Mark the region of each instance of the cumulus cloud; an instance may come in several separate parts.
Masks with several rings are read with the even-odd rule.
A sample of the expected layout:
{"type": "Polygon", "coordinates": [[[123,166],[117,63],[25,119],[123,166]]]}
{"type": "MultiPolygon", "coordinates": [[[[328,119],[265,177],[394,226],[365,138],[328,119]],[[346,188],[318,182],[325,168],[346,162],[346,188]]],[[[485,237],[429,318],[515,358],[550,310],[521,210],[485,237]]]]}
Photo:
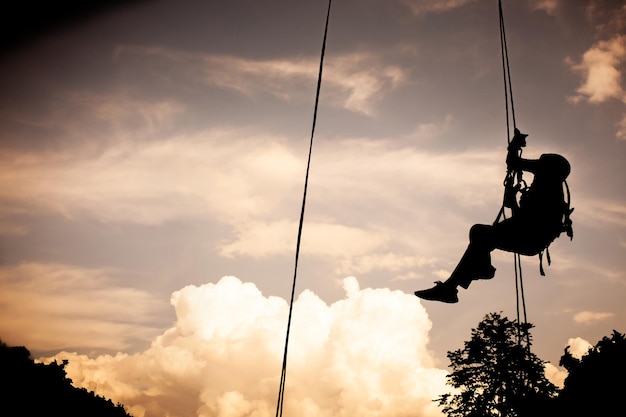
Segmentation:
{"type": "Polygon", "coordinates": [[[544,366],[546,378],[551,382],[558,387],[562,388],[564,386],[564,382],[568,374],[566,370],[558,367],[550,363],[546,363],[544,366]]]}
{"type": "Polygon", "coordinates": [[[584,355],[588,353],[589,349],[593,347],[589,342],[581,338],[577,337],[568,339],[567,346],[569,346],[569,351],[574,358],[581,359],[584,355]]]}
{"type": "MultiPolygon", "coordinates": [[[[284,299],[264,295],[251,283],[244,283],[234,277],[224,277],[218,283],[184,287],[170,297],[177,316],[175,325],[156,338],[148,350],[132,355],[122,354],[91,357],[64,352],[43,361],[68,359],[67,373],[76,386],[83,387],[122,403],[137,417],[180,416],[272,416],[275,410],[288,307],[284,299]]],[[[308,289],[301,293],[295,302],[286,385],[284,410],[287,415],[312,416],[442,416],[432,400],[445,391],[445,371],[437,367],[428,348],[431,323],[423,307],[413,296],[386,289],[359,288],[356,278],[346,278],[343,282],[345,297],[329,306],[308,289]]]]}
{"type": "Polygon", "coordinates": [[[614,316],[614,313],[606,312],[601,312],[583,311],[574,315],[574,322],[582,324],[591,324],[600,321],[605,320],[614,316]]]}
{"type": "MultiPolygon", "coordinates": [[[[199,54],[158,47],[124,46],[117,49],[116,56],[120,59],[126,56],[141,57],[163,60],[176,65],[176,71],[183,71],[185,77],[193,82],[229,89],[247,96],[256,96],[260,94],[267,94],[286,101],[310,99],[310,95],[317,79],[319,66],[319,58],[289,58],[262,60],[257,60],[233,56],[199,54]]],[[[406,72],[401,66],[389,64],[375,54],[361,52],[326,57],[324,71],[324,91],[331,105],[371,116],[374,112],[374,103],[387,93],[402,84],[406,77],[406,72]]]]}
{"type": "MultiPolygon", "coordinates": [[[[588,353],[589,349],[593,347],[589,342],[579,337],[568,339],[567,345],[570,354],[576,359],[580,359],[588,353]]],[[[564,386],[564,382],[568,374],[567,370],[556,366],[546,362],[545,369],[546,377],[554,384],[561,388],[564,386]]]]}
{"type": "Polygon", "coordinates": [[[133,341],[149,338],[157,331],[149,325],[160,305],[151,295],[136,289],[114,285],[111,279],[117,274],[113,270],[91,269],[55,264],[29,263],[0,268],[0,317],[0,334],[7,343],[14,341],[36,350],[49,350],[67,346],[85,349],[102,350],[123,350],[128,348],[133,341]]]}

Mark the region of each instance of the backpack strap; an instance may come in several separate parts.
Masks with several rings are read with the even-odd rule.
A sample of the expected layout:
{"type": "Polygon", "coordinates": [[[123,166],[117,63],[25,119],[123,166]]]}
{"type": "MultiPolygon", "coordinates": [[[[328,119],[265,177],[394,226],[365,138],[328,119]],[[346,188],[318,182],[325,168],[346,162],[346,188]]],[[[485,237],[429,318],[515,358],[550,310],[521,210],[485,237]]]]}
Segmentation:
{"type": "Polygon", "coordinates": [[[563,183],[565,187],[566,191],[567,199],[565,203],[564,211],[564,215],[562,224],[561,231],[566,233],[568,237],[572,240],[573,238],[573,234],[572,221],[570,217],[575,208],[571,208],[570,203],[571,196],[569,186],[566,180],[564,180],[563,183]]]}
{"type": "Polygon", "coordinates": [[[549,251],[549,245],[539,252],[540,268],[540,274],[541,276],[545,276],[545,272],[543,266],[543,256],[544,252],[545,252],[548,265],[551,265],[551,259],[549,251]]]}
{"type": "MultiPolygon", "coordinates": [[[[572,221],[570,217],[575,208],[570,208],[570,197],[571,199],[570,190],[566,180],[564,180],[563,183],[565,187],[567,200],[563,202],[563,215],[560,234],[561,233],[565,232],[571,241],[573,238],[573,232],[572,221]]],[[[549,243],[545,248],[539,252],[540,268],[540,274],[545,277],[545,271],[543,267],[543,256],[544,252],[545,252],[548,265],[551,265],[551,259],[549,251],[549,243]]]]}

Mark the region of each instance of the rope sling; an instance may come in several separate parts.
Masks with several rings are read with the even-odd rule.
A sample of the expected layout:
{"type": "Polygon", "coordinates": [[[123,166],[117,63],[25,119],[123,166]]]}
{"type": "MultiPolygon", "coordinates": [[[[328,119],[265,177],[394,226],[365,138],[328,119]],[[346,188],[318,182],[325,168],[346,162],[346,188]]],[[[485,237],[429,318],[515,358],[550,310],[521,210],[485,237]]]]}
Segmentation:
{"type": "Polygon", "coordinates": [[[294,300],[297,277],[297,273],[301,240],[304,218],[311,160],[313,142],[316,124],[323,69],[323,63],[325,54],[327,34],[332,0],[329,0],[327,12],[321,52],[314,109],[310,140],[302,201],[297,238],[292,286],[284,348],[281,374],[276,411],[276,417],[282,417],[286,377],[288,350],[292,318],[294,300]]]}

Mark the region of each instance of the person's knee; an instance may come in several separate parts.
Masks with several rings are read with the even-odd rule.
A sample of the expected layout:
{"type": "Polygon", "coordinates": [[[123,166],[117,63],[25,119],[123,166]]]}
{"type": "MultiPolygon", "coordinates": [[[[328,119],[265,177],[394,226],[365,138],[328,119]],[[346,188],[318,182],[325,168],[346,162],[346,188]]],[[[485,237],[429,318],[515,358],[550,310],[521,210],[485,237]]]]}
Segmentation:
{"type": "Polygon", "coordinates": [[[490,233],[491,226],[482,224],[476,224],[471,227],[470,232],[470,240],[474,240],[478,239],[481,240],[490,233]]]}
{"type": "Polygon", "coordinates": [[[477,249],[482,249],[490,251],[494,249],[495,240],[494,227],[489,225],[483,224],[475,224],[470,230],[470,246],[471,246],[477,249]]]}

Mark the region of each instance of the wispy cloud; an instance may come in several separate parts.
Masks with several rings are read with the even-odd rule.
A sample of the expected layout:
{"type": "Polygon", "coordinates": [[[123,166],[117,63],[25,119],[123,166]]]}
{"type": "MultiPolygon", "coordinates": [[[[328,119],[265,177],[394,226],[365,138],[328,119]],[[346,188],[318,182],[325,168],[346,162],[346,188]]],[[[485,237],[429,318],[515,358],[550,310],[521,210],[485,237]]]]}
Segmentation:
{"type": "Polygon", "coordinates": [[[31,210],[56,212],[70,218],[84,213],[104,221],[129,221],[142,224],[156,224],[177,218],[203,217],[209,215],[231,219],[262,214],[281,203],[276,198],[295,181],[293,176],[302,172],[301,162],[277,139],[268,139],[257,135],[254,141],[249,141],[244,131],[219,130],[200,132],[190,136],[175,137],[170,140],[134,143],[125,141],[113,144],[97,154],[86,158],[83,149],[73,147],[47,152],[28,152],[6,151],[0,154],[0,159],[6,168],[0,175],[0,198],[31,210]]]}
{"type": "MultiPolygon", "coordinates": [[[[153,341],[148,350],[132,355],[99,356],[93,358],[65,352],[48,359],[69,359],[66,371],[75,384],[122,403],[136,416],[196,415],[200,416],[242,414],[266,417],[273,415],[277,393],[288,306],[284,299],[263,296],[253,283],[244,283],[233,277],[224,277],[218,283],[186,287],[174,293],[171,298],[177,317],[175,325],[153,341]]],[[[441,415],[432,399],[447,390],[445,384],[446,371],[436,367],[428,347],[431,324],[425,310],[414,296],[386,289],[360,289],[356,279],[348,278],[343,282],[345,297],[329,306],[308,289],[300,295],[294,305],[287,384],[284,408],[286,414],[315,417],[344,415],[375,416],[411,415],[432,417],[441,415]]]]}
{"type": "MultiPolygon", "coordinates": [[[[319,57],[299,57],[261,60],[234,56],[202,54],[157,47],[125,46],[117,48],[116,55],[119,59],[127,56],[156,59],[171,65],[173,70],[184,74],[185,78],[192,82],[229,89],[248,96],[267,94],[286,101],[309,100],[314,90],[319,66],[319,57]]],[[[348,54],[326,57],[324,72],[324,95],[329,98],[330,104],[351,111],[368,115],[375,114],[375,103],[390,91],[396,88],[405,81],[407,74],[401,66],[388,63],[380,56],[369,53],[356,52],[348,54]]]]}
{"type": "Polygon", "coordinates": [[[549,15],[555,15],[561,3],[561,0],[530,0],[532,10],[541,10],[545,11],[549,15]]]}
{"type": "MultiPolygon", "coordinates": [[[[250,130],[222,128],[178,135],[155,141],[115,141],[97,153],[89,155],[78,146],[40,152],[6,151],[0,154],[0,160],[5,168],[0,175],[0,198],[23,211],[34,213],[56,213],[71,219],[83,216],[105,222],[127,222],[146,225],[155,225],[178,220],[202,219],[220,222],[231,227],[232,233],[221,238],[217,249],[222,256],[247,256],[258,258],[292,253],[305,167],[305,155],[298,155],[287,139],[250,130]]],[[[430,241],[447,242],[443,239],[407,238],[400,230],[405,227],[407,215],[413,218],[412,225],[419,236],[445,235],[445,227],[468,227],[457,215],[459,208],[485,208],[488,201],[499,203],[499,151],[449,155],[396,145],[391,141],[362,138],[319,143],[309,197],[310,211],[303,239],[309,254],[339,260],[342,272],[353,274],[384,268],[406,268],[431,262],[437,249],[430,241]],[[390,254],[390,247],[399,245],[412,253],[421,253],[416,257],[400,252],[390,254]],[[369,211],[383,205],[386,216],[372,219],[369,211]],[[488,177],[494,179],[491,185],[483,180],[488,177]]],[[[15,233],[22,229],[0,229],[6,233],[15,233]]]]}
{"type": "Polygon", "coordinates": [[[582,202],[583,209],[579,212],[581,220],[591,223],[601,223],[614,225],[620,227],[626,226],[626,206],[617,201],[587,199],[582,202]]]}
{"type": "MultiPolygon", "coordinates": [[[[350,257],[367,253],[384,245],[387,240],[384,235],[371,231],[336,223],[314,222],[307,222],[302,244],[307,247],[308,255],[331,257],[350,257]]],[[[294,239],[297,229],[297,222],[282,220],[277,222],[265,223],[259,222],[238,226],[238,236],[236,241],[222,246],[220,250],[221,255],[230,256],[236,254],[257,257],[264,257],[292,252],[294,248],[294,239]]]]}
{"type": "MultiPolygon", "coordinates": [[[[349,257],[341,262],[337,270],[337,274],[343,274],[347,272],[358,274],[363,274],[378,270],[384,270],[392,272],[403,271],[409,271],[417,267],[421,267],[432,264],[436,259],[413,255],[404,255],[391,252],[381,252],[349,257]]],[[[398,280],[407,280],[417,278],[413,275],[406,273],[395,278],[398,280]]]]}
{"type": "Polygon", "coordinates": [[[619,123],[618,126],[616,135],[618,139],[622,140],[626,140],[626,115],[624,115],[624,116],[619,123]]]}
{"type": "Polygon", "coordinates": [[[582,324],[591,324],[596,322],[605,320],[614,316],[614,313],[604,312],[582,311],[574,315],[574,322],[582,324]]]}
{"type": "Polygon", "coordinates": [[[161,305],[149,294],[133,288],[116,285],[112,282],[117,272],[111,270],[89,269],[66,265],[56,264],[29,263],[0,268],[0,313],[5,319],[0,322],[0,334],[7,343],[15,340],[33,350],[49,350],[67,346],[89,350],[125,350],[136,340],[144,340],[154,334],[156,330],[147,324],[152,319],[161,305]]]}
{"type": "Polygon", "coordinates": [[[437,13],[444,12],[461,7],[469,3],[474,2],[478,0],[400,0],[416,15],[422,15],[430,13],[437,13]]]}
{"type": "MultiPolygon", "coordinates": [[[[111,143],[132,140],[153,140],[171,133],[174,123],[185,110],[185,105],[172,98],[152,99],[140,98],[126,90],[121,89],[104,93],[82,90],[67,91],[60,93],[53,98],[54,106],[45,113],[15,113],[15,123],[23,127],[30,132],[36,132],[40,141],[45,138],[61,146],[74,147],[74,152],[81,151],[88,156],[106,149],[111,143]]],[[[7,129],[0,132],[0,138],[6,142],[33,141],[33,137],[26,137],[19,131],[7,129]]]]}

